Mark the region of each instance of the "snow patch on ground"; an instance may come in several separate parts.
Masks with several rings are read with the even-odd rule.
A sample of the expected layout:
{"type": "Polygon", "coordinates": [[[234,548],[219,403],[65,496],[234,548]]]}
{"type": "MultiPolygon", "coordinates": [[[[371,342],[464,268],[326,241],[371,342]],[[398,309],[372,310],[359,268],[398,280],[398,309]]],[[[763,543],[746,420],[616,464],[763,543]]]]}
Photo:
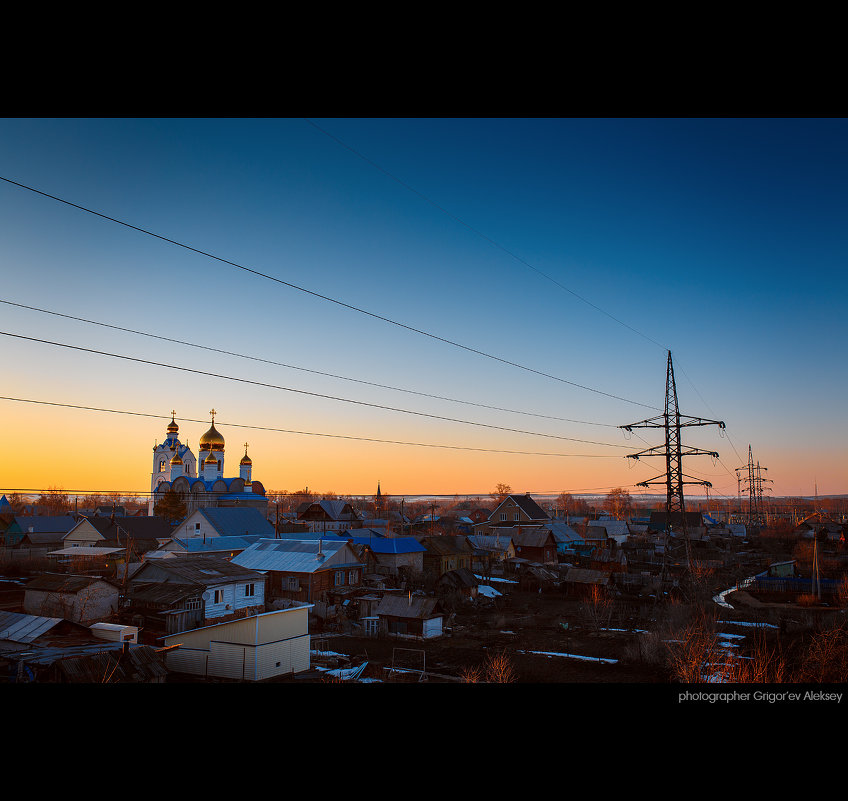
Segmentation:
{"type": "Polygon", "coordinates": [[[547,657],[561,657],[596,662],[606,664],[616,664],[619,660],[613,659],[603,658],[572,654],[560,652],[532,651],[517,651],[520,653],[546,656],[547,657]]]}

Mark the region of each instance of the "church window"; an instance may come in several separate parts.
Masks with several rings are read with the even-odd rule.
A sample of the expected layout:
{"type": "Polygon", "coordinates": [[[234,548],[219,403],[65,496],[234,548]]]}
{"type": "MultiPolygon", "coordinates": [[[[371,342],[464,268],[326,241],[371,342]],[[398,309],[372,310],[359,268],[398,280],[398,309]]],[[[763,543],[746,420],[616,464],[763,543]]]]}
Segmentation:
{"type": "Polygon", "coordinates": [[[159,464],[159,470],[160,472],[164,472],[165,468],[165,461],[166,460],[162,459],[159,464]]]}

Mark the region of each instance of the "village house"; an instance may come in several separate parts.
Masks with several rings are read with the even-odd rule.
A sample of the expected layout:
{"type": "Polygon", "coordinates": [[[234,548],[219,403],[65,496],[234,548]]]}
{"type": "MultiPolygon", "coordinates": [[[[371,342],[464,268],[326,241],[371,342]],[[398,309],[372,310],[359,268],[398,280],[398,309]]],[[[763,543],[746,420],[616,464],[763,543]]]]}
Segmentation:
{"type": "Polygon", "coordinates": [[[278,599],[314,604],[327,601],[331,591],[360,586],[364,566],[358,554],[348,540],[333,536],[329,538],[296,539],[292,538],[263,539],[249,547],[233,558],[232,563],[265,573],[268,582],[267,591],[269,602],[278,599]]]}
{"type": "Polygon", "coordinates": [[[478,596],[479,581],[472,570],[464,567],[444,572],[439,578],[436,585],[436,593],[443,596],[454,594],[464,599],[473,600],[478,596]]]}
{"type": "Polygon", "coordinates": [[[129,605],[128,613],[144,616],[151,626],[164,619],[164,628],[168,633],[183,630],[182,626],[196,626],[254,615],[265,610],[265,575],[227,560],[210,556],[145,560],[130,579],[127,594],[129,605]]]}
{"type": "Polygon", "coordinates": [[[366,572],[390,576],[396,576],[401,572],[409,572],[415,574],[423,573],[425,548],[415,537],[365,538],[356,536],[351,539],[359,549],[366,567],[366,572]]]}
{"type": "Polygon", "coordinates": [[[543,527],[550,530],[554,537],[558,558],[562,561],[581,551],[585,548],[585,542],[578,532],[570,525],[560,520],[552,520],[543,527]]]}
{"type": "Polygon", "coordinates": [[[147,551],[155,549],[161,544],[170,539],[173,527],[160,517],[139,517],[135,516],[121,517],[120,516],[81,518],[62,540],[62,550],[91,547],[123,548],[140,555],[147,551]]]}
{"type": "Polygon", "coordinates": [[[49,552],[62,547],[64,537],[78,523],[72,515],[33,515],[31,516],[16,516],[5,532],[5,546],[7,555],[11,558],[35,558],[44,557],[49,552]]]}
{"type": "Polygon", "coordinates": [[[358,514],[348,502],[336,499],[324,499],[315,502],[302,504],[297,510],[297,523],[306,524],[310,532],[327,532],[342,531],[361,527],[362,523],[358,514]]]}
{"type": "Polygon", "coordinates": [[[207,507],[198,509],[192,513],[181,523],[172,529],[172,536],[182,541],[193,539],[205,540],[220,537],[261,537],[272,538],[276,535],[274,527],[258,509],[250,507],[236,506],[234,507],[207,507]]]}
{"type": "Polygon", "coordinates": [[[467,539],[472,548],[472,569],[487,576],[494,571],[498,573],[504,572],[505,563],[516,556],[515,546],[509,534],[500,534],[496,531],[495,535],[469,535],[467,539]]]}
{"type": "Polygon", "coordinates": [[[447,571],[459,568],[472,568],[472,562],[473,550],[466,536],[445,536],[423,537],[420,541],[425,549],[423,556],[423,568],[425,573],[433,573],[437,578],[447,571]]]}
{"type": "Polygon", "coordinates": [[[516,557],[525,560],[542,564],[554,564],[558,563],[556,542],[553,533],[548,528],[525,528],[521,526],[514,528],[511,537],[515,546],[516,557]]]}
{"type": "Polygon", "coordinates": [[[498,504],[487,520],[474,526],[474,534],[491,535],[494,528],[541,526],[550,520],[549,516],[529,494],[521,495],[514,495],[510,494],[498,504]]]}

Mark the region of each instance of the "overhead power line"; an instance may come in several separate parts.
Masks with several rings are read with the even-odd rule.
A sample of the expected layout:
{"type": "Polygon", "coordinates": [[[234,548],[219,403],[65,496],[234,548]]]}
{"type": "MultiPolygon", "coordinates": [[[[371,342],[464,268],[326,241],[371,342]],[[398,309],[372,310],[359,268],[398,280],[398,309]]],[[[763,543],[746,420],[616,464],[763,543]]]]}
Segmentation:
{"type": "MultiPolygon", "coordinates": [[[[521,451],[465,446],[383,439],[359,436],[305,431],[250,424],[219,421],[219,425],[240,428],[306,436],[310,436],[386,444],[491,453],[568,458],[622,458],[612,454],[582,454],[521,451]]],[[[4,396],[0,396],[0,400],[50,406],[96,412],[168,420],[173,419],[169,416],[125,410],[121,410],[59,402],[4,396]]],[[[209,420],[204,420],[180,417],[181,422],[206,424],[209,420]]]]}
{"type": "Polygon", "coordinates": [[[404,393],[492,410],[579,424],[616,428],[615,424],[578,420],[532,412],[501,407],[402,388],[335,374],[318,370],[235,352],[143,331],[45,309],[0,298],[1,303],[19,308],[142,336],[221,354],[245,359],[331,378],[404,393]]]}
{"type": "Polygon", "coordinates": [[[320,393],[207,371],[149,360],[78,346],[8,332],[0,331],[1,335],[118,359],[221,379],[345,403],[444,421],[533,436],[619,448],[624,448],[628,446],[543,433],[511,428],[490,424],[438,415],[320,393]]]}
{"type": "Polygon", "coordinates": [[[493,246],[499,249],[515,260],[547,280],[607,317],[662,349],[668,349],[647,335],[631,326],[542,271],[499,243],[444,208],[427,196],[390,172],[308,118],[304,118],[306,122],[350,152],[432,206],[493,246]]]}
{"type": "Polygon", "coordinates": [[[2,176],[0,180],[21,188],[139,232],[223,263],[253,275],[305,293],[322,300],[409,331],[501,363],[593,393],[631,404],[653,409],[654,406],[616,395],[538,370],[504,358],[386,317],[262,272],[212,254],[118,219],[93,210],[2,176]]]}

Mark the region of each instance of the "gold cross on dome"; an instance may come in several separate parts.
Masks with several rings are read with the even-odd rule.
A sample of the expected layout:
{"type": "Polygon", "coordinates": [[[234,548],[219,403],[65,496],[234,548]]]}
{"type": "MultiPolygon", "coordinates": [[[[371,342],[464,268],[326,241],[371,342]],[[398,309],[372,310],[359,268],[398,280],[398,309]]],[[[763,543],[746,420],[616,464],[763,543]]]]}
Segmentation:
{"type": "Polygon", "coordinates": [[[215,409],[213,408],[210,413],[212,416],[212,421],[214,424],[214,417],[216,413],[215,409]]]}
{"type": "Polygon", "coordinates": [[[244,444],[246,451],[247,453],[248,444],[246,441],[244,444]]]}
{"type": "Polygon", "coordinates": [[[172,419],[175,415],[175,410],[172,410],[172,419]]]}

